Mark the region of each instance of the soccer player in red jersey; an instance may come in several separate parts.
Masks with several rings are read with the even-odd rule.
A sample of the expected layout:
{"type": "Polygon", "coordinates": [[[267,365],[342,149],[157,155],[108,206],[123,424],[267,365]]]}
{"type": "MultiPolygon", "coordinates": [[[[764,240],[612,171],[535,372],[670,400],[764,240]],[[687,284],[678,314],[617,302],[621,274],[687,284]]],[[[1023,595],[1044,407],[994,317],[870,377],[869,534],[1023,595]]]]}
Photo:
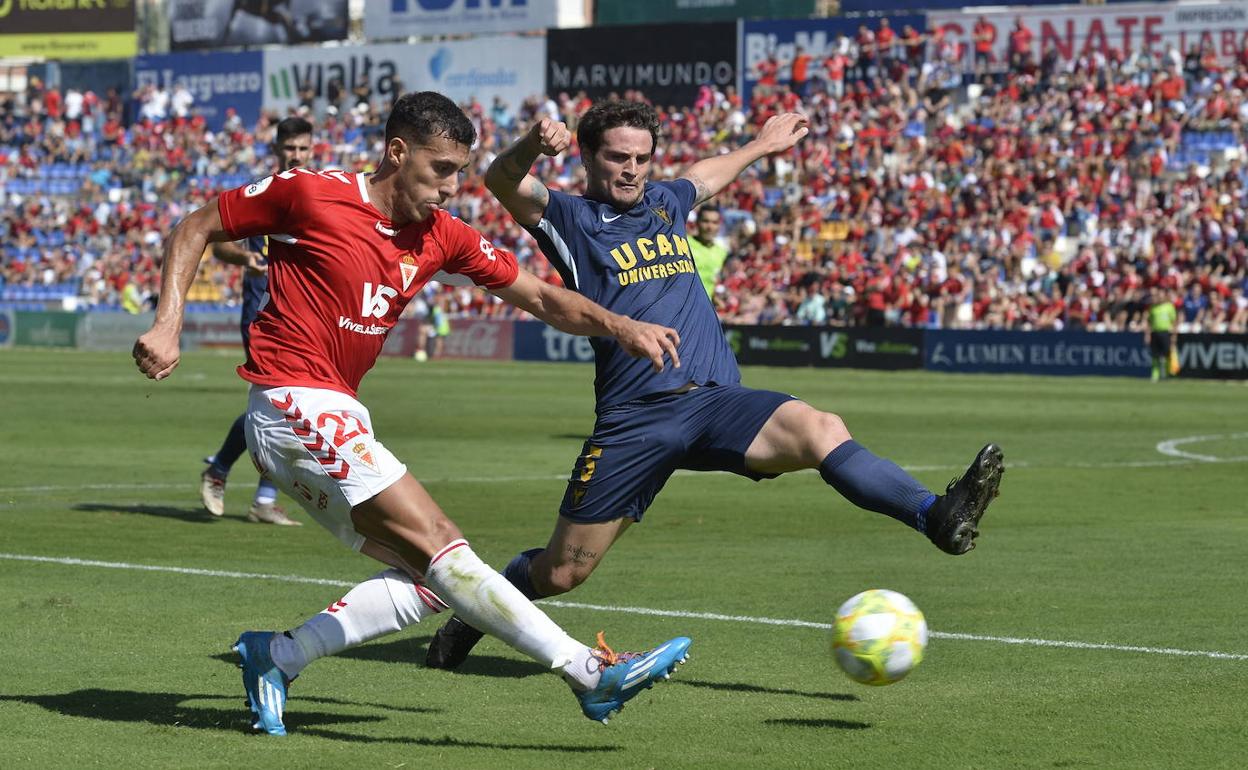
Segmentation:
{"type": "Polygon", "coordinates": [[[286,734],[282,718],[289,684],[311,661],[405,627],[449,606],[468,621],[553,669],[560,669],[590,719],[604,721],[633,695],[669,674],[684,657],[690,640],[679,636],[643,654],[614,654],[604,644],[596,651],[574,640],[475,555],[458,529],[411,474],[375,437],[369,412],[355,397],[360,380],[373,365],[404,306],[439,270],[459,274],[568,333],[614,337],[626,350],[662,369],[667,356],[678,367],[676,331],[614,314],[572,292],[548,284],[519,269],[514,256],[441,208],[454,193],[476,135],[471,123],[451,100],[430,91],[399,98],[387,123],[384,155],[375,175],[292,169],[227,193],[187,216],[168,237],[155,323],[134,345],[135,362],[150,379],[165,379],[177,365],[185,300],[206,243],[269,234],[270,300],[252,326],[247,360],[238,373],[252,384],[246,438],[257,468],[345,543],[389,566],[295,629],[285,633],[245,632],[236,644],[255,727],[275,735],[286,734]]]}

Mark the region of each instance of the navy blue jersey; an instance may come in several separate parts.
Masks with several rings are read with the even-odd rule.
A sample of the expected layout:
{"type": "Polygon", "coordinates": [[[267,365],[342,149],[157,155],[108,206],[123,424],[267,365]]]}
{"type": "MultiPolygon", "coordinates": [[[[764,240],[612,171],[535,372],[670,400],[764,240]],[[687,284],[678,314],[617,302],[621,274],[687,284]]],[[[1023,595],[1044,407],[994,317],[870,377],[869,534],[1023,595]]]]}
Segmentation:
{"type": "MultiPolygon", "coordinates": [[[[266,301],[268,294],[268,279],[266,274],[253,274],[245,270],[242,285],[242,312],[240,327],[245,348],[249,341],[249,327],[256,318],[266,301]]],[[[244,248],[264,256],[267,263],[268,249],[268,237],[263,235],[246,238],[244,248]]]]}
{"type": "Polygon", "coordinates": [[[741,377],[734,357],[723,336],[717,315],[701,283],[688,242],[684,223],[697,195],[693,184],[683,179],[672,182],[646,183],[642,200],[627,212],[618,212],[608,204],[551,190],[544,215],[536,227],[528,228],[567,286],[615,313],[678,330],[681,369],[667,366],[657,374],[648,359],[632,357],[612,338],[589,338],[595,351],[597,407],[598,411],[651,394],[676,390],[687,384],[736,384],[741,377]]]}

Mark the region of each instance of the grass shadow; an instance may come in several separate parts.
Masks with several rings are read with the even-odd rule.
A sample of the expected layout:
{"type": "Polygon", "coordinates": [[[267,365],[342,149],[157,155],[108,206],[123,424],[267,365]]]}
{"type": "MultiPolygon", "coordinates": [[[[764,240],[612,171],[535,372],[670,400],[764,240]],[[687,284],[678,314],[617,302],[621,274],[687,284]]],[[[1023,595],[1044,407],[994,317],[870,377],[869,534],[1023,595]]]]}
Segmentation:
{"type": "Polygon", "coordinates": [[[764,720],[764,724],[769,725],[807,727],[812,728],[828,728],[846,730],[857,730],[870,729],[872,725],[862,722],[836,719],[821,718],[817,719],[793,718],[777,718],[764,720]]]}
{"type": "MultiPolygon", "coordinates": [[[[363,645],[338,653],[339,657],[376,662],[413,664],[423,668],[427,646],[432,639],[431,635],[402,638],[387,642],[363,645]]],[[[483,654],[473,654],[452,674],[457,675],[497,677],[512,679],[529,677],[547,673],[546,669],[536,662],[483,654]]]]}
{"type": "Polygon", "coordinates": [[[381,744],[443,748],[497,749],[582,754],[606,753],[620,751],[620,746],[594,746],[559,744],[498,743],[458,739],[448,735],[440,738],[412,738],[408,737],[394,738],[346,734],[315,728],[300,731],[301,734],[354,743],[381,744]]]}
{"type": "MultiPolygon", "coordinates": [[[[58,694],[26,695],[0,695],[0,701],[34,705],[61,715],[115,722],[141,723],[162,726],[252,733],[250,715],[244,706],[228,709],[189,705],[188,701],[225,699],[221,694],[189,694],[158,692],[142,692],[93,688],[58,694]]],[[[385,722],[387,717],[376,715],[353,715],[301,709],[284,713],[284,722],[292,734],[318,737],[342,742],[450,748],[517,750],[584,754],[619,751],[619,747],[531,743],[501,743],[459,739],[449,735],[438,738],[390,738],[354,734],[326,728],[342,725],[385,722]]],[[[298,699],[301,704],[342,705],[352,707],[368,707],[399,713],[439,714],[442,710],[416,707],[402,707],[313,696],[298,699]]]]}
{"type": "Polygon", "coordinates": [[[771,688],[741,683],[723,683],[673,678],[671,684],[725,691],[776,695],[795,696],[816,699],[849,702],[855,702],[861,700],[857,695],[842,693],[803,691],[789,689],[771,688]]]}
{"type": "Polygon", "coordinates": [[[180,507],[140,504],[98,503],[79,503],[72,508],[76,511],[133,514],[175,519],[194,524],[207,524],[219,520],[200,507],[180,507]]]}
{"type": "MultiPolygon", "coordinates": [[[[143,723],[161,726],[250,732],[250,715],[244,706],[226,709],[186,704],[187,700],[223,700],[222,694],[192,694],[112,690],[93,688],[58,694],[30,695],[0,695],[0,701],[20,702],[38,706],[59,714],[115,722],[143,723]]],[[[301,711],[287,715],[287,727],[300,727],[384,721],[384,717],[301,711]]]]}
{"type": "MultiPolygon", "coordinates": [[[[372,662],[395,664],[408,664],[424,668],[425,651],[432,636],[424,637],[406,637],[385,642],[373,643],[351,648],[338,653],[333,657],[372,662]]],[[[447,675],[474,676],[514,679],[536,676],[548,673],[544,667],[535,662],[485,654],[474,654],[457,669],[447,675]]],[[[238,662],[237,653],[224,652],[210,655],[214,659],[236,667],[238,662]]]]}

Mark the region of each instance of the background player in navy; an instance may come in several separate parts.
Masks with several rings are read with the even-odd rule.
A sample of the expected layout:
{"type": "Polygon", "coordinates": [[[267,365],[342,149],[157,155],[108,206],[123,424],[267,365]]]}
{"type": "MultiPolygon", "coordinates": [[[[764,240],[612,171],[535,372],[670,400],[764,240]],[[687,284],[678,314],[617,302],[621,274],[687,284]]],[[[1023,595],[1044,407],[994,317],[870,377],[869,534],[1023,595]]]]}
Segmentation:
{"type": "MultiPolygon", "coordinates": [[[[249,342],[249,329],[268,297],[267,259],[268,251],[268,235],[249,237],[243,242],[221,242],[213,245],[213,253],[220,260],[245,267],[240,327],[245,350],[249,342]]],[[[209,465],[201,475],[201,499],[206,509],[215,516],[223,516],[225,486],[230,469],[246,449],[244,428],[246,414],[244,411],[232,424],[221,447],[205,460],[209,465]]],[[[278,123],[271,147],[279,173],[307,165],[312,153],[312,125],[302,118],[287,118],[278,123]]],[[[277,487],[269,480],[261,476],[248,515],[250,521],[300,527],[301,522],[291,518],[276,504],[277,487]]]]}
{"type": "MultiPolygon", "coordinates": [[[[756,480],[806,468],[818,469],[824,480],[854,504],[896,518],[924,534],[946,553],[962,554],[973,548],[979,520],[997,492],[1003,468],[1001,450],[992,443],[982,448],[966,473],[937,497],[892,461],[877,457],[852,438],[841,419],[783,393],[746,389],[691,257],[684,225],[691,210],[716,195],[757,159],[792,148],[809,131],[805,117],[791,113],[770,117],[752,141],[735,151],[699,161],[673,182],[647,182],[657,140],[658,118],[649,105],[618,100],[595,105],[582,118],[577,131],[587,181],[584,197],[549,190],[527,172],[540,154],[555,155],[570,147],[571,137],[565,125],[544,119],[493,161],[485,178],[489,189],[533,236],[569,287],[614,312],[676,329],[681,339],[681,366],[656,372],[629,357],[614,341],[595,337],[597,422],[573,469],[554,532],[546,548],[527,551],[514,558],[503,574],[531,599],[564,593],[584,581],[631,522],[639,521],[670,475],[677,469],[729,471],[756,480]]],[[[454,617],[436,635],[428,650],[428,666],[456,668],[482,635],[454,617]]]]}

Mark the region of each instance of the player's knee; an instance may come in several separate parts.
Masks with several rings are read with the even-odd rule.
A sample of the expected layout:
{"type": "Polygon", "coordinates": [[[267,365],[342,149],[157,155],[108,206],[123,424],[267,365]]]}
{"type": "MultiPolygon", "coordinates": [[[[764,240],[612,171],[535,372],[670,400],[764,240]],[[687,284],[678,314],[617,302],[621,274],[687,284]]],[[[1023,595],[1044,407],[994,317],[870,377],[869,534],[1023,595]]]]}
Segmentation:
{"type": "Polygon", "coordinates": [[[535,589],[543,596],[553,596],[565,593],[574,589],[586,580],[592,572],[592,565],[574,564],[566,564],[554,565],[546,569],[539,569],[536,562],[530,576],[535,589]]]}
{"type": "Polygon", "coordinates": [[[852,438],[843,420],[836,414],[820,411],[812,427],[814,443],[818,445],[820,451],[830,444],[838,445],[852,438]]]}

